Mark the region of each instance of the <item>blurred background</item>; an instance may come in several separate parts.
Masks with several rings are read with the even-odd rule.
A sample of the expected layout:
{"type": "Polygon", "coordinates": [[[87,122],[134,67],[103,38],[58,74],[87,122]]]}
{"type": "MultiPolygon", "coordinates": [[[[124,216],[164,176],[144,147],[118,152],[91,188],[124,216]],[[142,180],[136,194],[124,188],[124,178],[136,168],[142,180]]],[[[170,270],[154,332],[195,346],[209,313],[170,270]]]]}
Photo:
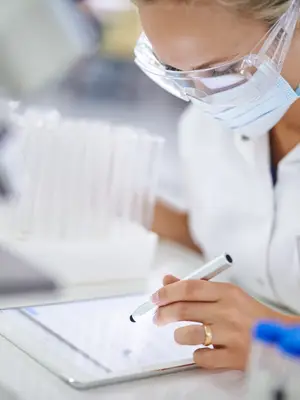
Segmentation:
{"type": "Polygon", "coordinates": [[[78,8],[87,15],[99,40],[98,52],[75,68],[64,81],[51,88],[51,93],[44,94],[40,93],[32,102],[56,108],[65,115],[107,119],[111,121],[144,128],[153,133],[163,136],[166,140],[160,186],[169,196],[176,195],[179,191],[176,179],[178,169],[177,142],[177,125],[179,117],[186,106],[186,103],[170,95],[160,88],[144,75],[134,63],[133,50],[141,29],[136,10],[129,0],[70,0],[76,3],[78,8]]]}

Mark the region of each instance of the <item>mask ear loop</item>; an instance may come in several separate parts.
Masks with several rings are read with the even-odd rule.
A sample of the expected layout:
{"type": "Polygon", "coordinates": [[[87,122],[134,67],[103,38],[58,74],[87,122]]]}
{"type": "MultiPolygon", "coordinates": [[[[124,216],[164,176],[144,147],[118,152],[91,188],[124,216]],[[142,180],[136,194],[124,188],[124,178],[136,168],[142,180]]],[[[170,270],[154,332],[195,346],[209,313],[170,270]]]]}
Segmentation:
{"type": "MultiPolygon", "coordinates": [[[[245,71],[249,67],[254,66],[258,69],[258,65],[255,65],[255,61],[260,59],[265,60],[266,54],[271,62],[266,66],[268,70],[268,74],[271,78],[273,69],[273,80],[275,81],[280,73],[281,72],[284,60],[290,46],[300,13],[300,0],[294,0],[290,7],[287,11],[277,22],[264,36],[256,47],[259,48],[261,43],[264,43],[259,52],[251,52],[249,58],[250,63],[245,66],[245,71]],[[279,43],[276,43],[276,50],[274,50],[274,43],[278,35],[279,37],[279,43]],[[267,53],[272,51],[274,54],[270,57],[267,53]],[[278,52],[280,53],[278,58],[278,52]]],[[[260,88],[263,82],[259,82],[261,83],[260,88]]]]}
{"type": "Polygon", "coordinates": [[[300,13],[300,0],[293,0],[293,1],[289,8],[286,12],[268,32],[256,47],[260,47],[261,42],[265,41],[261,48],[258,52],[254,51],[250,54],[256,53],[258,59],[264,59],[266,55],[272,63],[274,68],[276,72],[281,73],[285,59],[291,44],[295,29],[299,19],[300,13]]]}

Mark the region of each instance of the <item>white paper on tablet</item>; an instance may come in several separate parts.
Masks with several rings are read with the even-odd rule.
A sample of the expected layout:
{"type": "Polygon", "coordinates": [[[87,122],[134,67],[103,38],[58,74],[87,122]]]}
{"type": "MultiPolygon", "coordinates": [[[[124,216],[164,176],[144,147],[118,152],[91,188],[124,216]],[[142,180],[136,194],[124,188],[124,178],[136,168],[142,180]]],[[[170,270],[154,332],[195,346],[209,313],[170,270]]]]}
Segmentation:
{"type": "Polygon", "coordinates": [[[133,310],[145,300],[145,296],[122,296],[84,302],[24,309],[20,311],[16,310],[10,310],[2,312],[0,318],[0,333],[16,344],[52,372],[74,386],[82,389],[99,385],[140,378],[180,369],[186,365],[191,366],[194,349],[202,347],[180,346],[174,342],[174,331],[177,327],[187,324],[173,324],[159,329],[153,324],[151,315],[134,324],[128,319],[133,310]],[[1,324],[1,318],[7,318],[1,324]]]}

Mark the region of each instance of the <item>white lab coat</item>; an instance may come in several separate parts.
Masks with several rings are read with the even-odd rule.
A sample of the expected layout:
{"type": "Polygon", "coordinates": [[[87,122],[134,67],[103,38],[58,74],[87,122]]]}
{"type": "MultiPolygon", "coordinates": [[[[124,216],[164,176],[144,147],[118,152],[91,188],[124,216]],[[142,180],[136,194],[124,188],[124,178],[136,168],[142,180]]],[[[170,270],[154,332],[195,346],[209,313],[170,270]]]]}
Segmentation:
{"type": "Polygon", "coordinates": [[[191,105],[182,117],[179,127],[179,150],[185,200],[180,206],[190,214],[190,231],[195,242],[200,245],[209,260],[223,252],[231,254],[235,261],[232,278],[249,292],[262,298],[300,313],[300,144],[279,163],[277,185],[273,187],[270,165],[269,138],[267,134],[254,140],[249,140],[224,129],[219,123],[203,113],[196,105],[191,105]]]}

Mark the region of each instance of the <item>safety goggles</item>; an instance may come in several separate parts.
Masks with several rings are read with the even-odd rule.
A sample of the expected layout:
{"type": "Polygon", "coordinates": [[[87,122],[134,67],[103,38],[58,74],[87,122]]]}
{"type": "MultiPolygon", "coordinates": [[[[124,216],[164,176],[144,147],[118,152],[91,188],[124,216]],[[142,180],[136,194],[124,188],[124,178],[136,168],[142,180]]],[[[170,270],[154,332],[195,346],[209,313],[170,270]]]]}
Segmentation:
{"type": "Polygon", "coordinates": [[[241,84],[243,87],[243,100],[247,102],[257,99],[275,83],[282,70],[283,65],[292,40],[300,13],[300,0],[293,0],[289,8],[283,16],[275,23],[250,54],[239,59],[230,62],[204,69],[188,71],[182,71],[163,64],[156,56],[150,42],[144,33],[140,36],[135,49],[135,62],[145,74],[160,86],[172,94],[186,101],[196,99],[209,104],[221,105],[230,103],[234,105],[240,101],[241,84]],[[228,98],[228,89],[232,89],[228,98]]]}

